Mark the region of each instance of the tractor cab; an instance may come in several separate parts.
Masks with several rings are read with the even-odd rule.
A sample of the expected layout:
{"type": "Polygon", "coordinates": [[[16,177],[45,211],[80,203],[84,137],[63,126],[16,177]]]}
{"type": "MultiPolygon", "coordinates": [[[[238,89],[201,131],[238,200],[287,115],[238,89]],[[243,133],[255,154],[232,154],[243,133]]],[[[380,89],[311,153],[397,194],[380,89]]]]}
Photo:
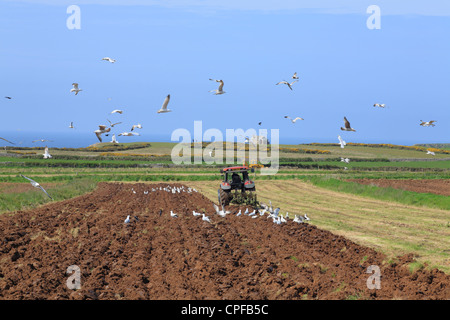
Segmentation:
{"type": "Polygon", "coordinates": [[[254,168],[250,168],[246,166],[238,166],[232,167],[225,168],[221,170],[222,177],[222,181],[219,188],[218,193],[219,201],[223,204],[228,204],[234,197],[235,199],[238,192],[242,197],[246,198],[250,197],[254,197],[255,185],[254,181],[251,180],[249,176],[249,172],[254,172],[254,168]],[[231,192],[234,190],[234,193],[231,192]]]}

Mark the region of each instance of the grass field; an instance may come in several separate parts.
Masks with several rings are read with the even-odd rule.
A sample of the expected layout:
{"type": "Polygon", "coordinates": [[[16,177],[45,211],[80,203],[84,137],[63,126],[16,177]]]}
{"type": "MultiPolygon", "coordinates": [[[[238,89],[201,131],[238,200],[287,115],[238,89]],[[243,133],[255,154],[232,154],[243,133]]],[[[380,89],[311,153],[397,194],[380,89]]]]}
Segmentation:
{"type": "MultiPolygon", "coordinates": [[[[420,263],[427,263],[450,273],[450,197],[395,189],[363,185],[343,180],[348,179],[450,179],[450,155],[442,153],[432,157],[422,151],[385,147],[347,146],[343,150],[337,145],[298,145],[280,147],[324,150],[330,152],[325,154],[286,152],[280,154],[281,167],[275,176],[256,175],[258,199],[266,203],[270,199],[284,214],[287,210],[292,218],[295,213],[307,213],[312,219],[311,223],[362,244],[378,249],[391,256],[412,252],[417,255],[420,263]],[[352,161],[348,164],[341,162],[340,157],[349,157],[352,161]]],[[[99,152],[84,150],[49,150],[54,159],[42,159],[42,150],[34,150],[38,155],[32,156],[0,152],[0,214],[51,202],[41,191],[34,188],[19,175],[23,174],[40,182],[56,201],[72,198],[93,190],[99,181],[142,182],[179,181],[197,188],[213,201],[217,202],[217,190],[221,176],[219,170],[223,165],[172,166],[169,155],[174,143],[152,143],[147,147],[118,151],[119,156],[100,156],[99,152]],[[132,155],[139,154],[146,157],[132,155]]],[[[110,147],[110,144],[98,144],[97,147],[110,147]]]]}

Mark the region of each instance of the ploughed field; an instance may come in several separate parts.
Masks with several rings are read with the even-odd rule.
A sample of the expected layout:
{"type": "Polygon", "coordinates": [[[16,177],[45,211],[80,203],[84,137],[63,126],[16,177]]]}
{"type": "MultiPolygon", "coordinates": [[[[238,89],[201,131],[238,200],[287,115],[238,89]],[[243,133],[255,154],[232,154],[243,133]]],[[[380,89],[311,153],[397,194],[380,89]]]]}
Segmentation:
{"type": "MultiPolygon", "coordinates": [[[[7,213],[0,215],[0,299],[258,299],[450,299],[450,276],[436,269],[422,269],[411,272],[409,266],[414,257],[407,255],[391,261],[383,254],[307,223],[298,224],[290,220],[278,226],[267,215],[254,218],[246,215],[236,216],[238,210],[245,211],[246,207],[227,206],[231,213],[224,217],[215,214],[213,203],[199,192],[187,192],[187,185],[179,192],[163,191],[167,183],[150,184],[100,183],[92,193],[68,200],[49,204],[30,210],[7,213]],[[67,272],[68,266],[78,265],[81,273],[81,287],[77,290],[68,289],[67,282],[70,276],[67,272]],[[380,268],[380,289],[368,289],[368,279],[373,275],[366,270],[374,265],[380,268]],[[206,213],[212,222],[203,221],[201,217],[193,216],[192,210],[206,213]],[[131,223],[123,224],[129,214],[131,223]],[[171,210],[177,214],[177,218],[170,216],[171,210]]],[[[177,183],[169,183],[171,188],[184,186],[177,183]]]]}

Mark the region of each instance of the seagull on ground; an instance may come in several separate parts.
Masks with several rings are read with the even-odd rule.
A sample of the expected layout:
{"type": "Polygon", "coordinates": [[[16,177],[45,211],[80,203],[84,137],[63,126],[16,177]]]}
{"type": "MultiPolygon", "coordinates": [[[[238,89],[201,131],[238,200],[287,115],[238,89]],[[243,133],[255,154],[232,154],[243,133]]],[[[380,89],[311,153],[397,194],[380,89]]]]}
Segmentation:
{"type": "Polygon", "coordinates": [[[306,221],[310,221],[310,219],[305,212],[304,217],[304,218],[306,221]]]}
{"type": "Polygon", "coordinates": [[[99,140],[101,143],[102,141],[102,137],[100,136],[104,133],[110,132],[111,128],[108,127],[104,125],[99,125],[99,129],[94,131],[94,132],[99,140]]]}
{"type": "Polygon", "coordinates": [[[105,57],[101,59],[107,61],[108,61],[112,63],[116,62],[116,60],[109,57],[105,57]]]}
{"type": "Polygon", "coordinates": [[[37,182],[21,174],[22,177],[30,181],[30,182],[33,187],[41,189],[49,198],[53,200],[53,199],[41,185],[37,182]]]}
{"type": "Polygon", "coordinates": [[[211,222],[209,218],[210,217],[207,217],[203,212],[202,216],[202,220],[204,221],[211,222]]]}
{"type": "Polygon", "coordinates": [[[420,126],[428,127],[430,126],[434,127],[434,125],[435,127],[434,122],[438,122],[434,120],[433,120],[425,122],[423,120],[419,120],[421,121],[420,126]]]}
{"type": "Polygon", "coordinates": [[[16,144],[4,138],[0,137],[0,139],[5,141],[11,144],[16,144]]]}
{"type": "Polygon", "coordinates": [[[344,162],[348,164],[350,161],[350,159],[349,158],[345,158],[341,157],[341,162],[344,162]]]}
{"type": "Polygon", "coordinates": [[[296,123],[297,120],[304,120],[303,118],[299,117],[297,117],[293,119],[288,116],[286,116],[283,118],[290,119],[292,123],[296,123]]]}
{"type": "Polygon", "coordinates": [[[208,80],[214,81],[220,83],[218,89],[212,90],[208,92],[214,92],[215,95],[218,95],[226,93],[223,89],[224,84],[223,80],[218,80],[209,78],[211,79],[208,80]]]}
{"type": "Polygon", "coordinates": [[[239,211],[236,215],[236,216],[240,216],[242,213],[242,211],[240,209],[239,211]]]}
{"type": "Polygon", "coordinates": [[[44,159],[51,158],[53,157],[49,154],[48,149],[48,148],[46,145],[43,156],[44,159]]]}
{"type": "Polygon", "coordinates": [[[193,216],[201,216],[202,214],[198,212],[197,213],[194,209],[193,212],[193,216]]]}
{"type": "Polygon", "coordinates": [[[230,211],[225,211],[222,205],[222,209],[220,211],[219,208],[216,204],[213,204],[215,210],[217,214],[223,217],[225,217],[228,213],[229,215],[230,211]]]}
{"type": "Polygon", "coordinates": [[[304,218],[300,216],[296,215],[295,214],[295,218],[294,216],[293,222],[299,223],[303,223],[304,222],[304,218]]]}
{"type": "Polygon", "coordinates": [[[170,213],[171,217],[175,217],[175,218],[179,216],[171,210],[170,213]]]}
{"type": "Polygon", "coordinates": [[[80,87],[79,86],[78,83],[72,83],[73,88],[69,91],[71,92],[75,92],[75,96],[76,95],[81,91],[83,90],[78,88],[80,87]]]}
{"type": "Polygon", "coordinates": [[[346,142],[342,139],[340,135],[338,137],[340,146],[341,148],[345,148],[344,147],[346,144],[346,142]]]}
{"type": "Polygon", "coordinates": [[[288,81],[285,80],[281,81],[275,84],[277,85],[281,84],[285,84],[292,90],[293,90],[292,87],[293,84],[299,81],[297,80],[296,80],[290,83],[288,81]]]}
{"type": "Polygon", "coordinates": [[[128,224],[130,221],[130,215],[128,215],[126,219],[124,221],[125,224],[128,224]]]}
{"type": "Polygon", "coordinates": [[[168,94],[165,99],[162,106],[157,112],[158,113],[165,113],[173,111],[167,108],[167,107],[170,100],[170,94],[168,94]]]}
{"type": "Polygon", "coordinates": [[[345,127],[346,128],[341,127],[341,130],[346,131],[357,131],[351,127],[350,122],[346,119],[348,118],[344,117],[345,127]]]}
{"type": "Polygon", "coordinates": [[[118,144],[118,140],[117,142],[116,137],[114,133],[112,136],[112,138],[111,142],[117,144],[118,144]]]}

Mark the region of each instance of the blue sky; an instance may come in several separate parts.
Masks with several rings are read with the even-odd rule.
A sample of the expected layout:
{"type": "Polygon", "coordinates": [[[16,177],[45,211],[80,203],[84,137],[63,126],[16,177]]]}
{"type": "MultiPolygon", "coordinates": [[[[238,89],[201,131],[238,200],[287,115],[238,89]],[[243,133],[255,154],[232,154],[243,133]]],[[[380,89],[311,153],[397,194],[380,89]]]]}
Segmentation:
{"type": "Polygon", "coordinates": [[[193,129],[194,121],[203,120],[203,129],[218,128],[225,134],[227,128],[279,129],[281,143],[336,142],[339,134],[348,142],[373,142],[403,144],[449,142],[450,100],[450,44],[448,37],[450,26],[450,5],[440,1],[370,1],[228,1],[103,1],[98,0],[70,1],[15,1],[5,0],[0,3],[0,136],[13,141],[20,132],[35,132],[37,140],[43,133],[52,136],[60,132],[75,134],[67,127],[72,120],[77,128],[76,134],[92,133],[89,144],[98,142],[93,132],[99,124],[108,124],[107,120],[124,122],[114,132],[129,131],[133,124],[142,123],[141,137],[118,141],[144,141],[157,134],[168,139],[176,128],[193,129]],[[381,30],[371,30],[366,27],[367,7],[372,4],[379,5],[381,12],[381,30]],[[81,30],[69,30],[66,25],[68,5],[78,5],[81,10],[81,30]],[[207,91],[218,88],[209,78],[224,79],[226,95],[216,96],[207,91]],[[277,81],[288,80],[297,71],[301,79],[290,91],[286,86],[276,86],[277,81]],[[171,94],[170,108],[173,112],[165,114],[156,114],[167,94],[171,94]],[[344,115],[358,132],[341,132],[344,115]],[[419,120],[437,120],[436,127],[426,128],[419,126],[419,120]],[[72,82],[78,82],[82,91],[75,97],[70,91],[72,82]],[[301,116],[306,120],[291,124],[284,115],[301,116]],[[106,56],[118,59],[114,65],[100,59],[106,56]],[[387,109],[373,108],[375,102],[387,104],[387,109]],[[108,114],[114,109],[124,109],[123,115],[108,114]]]}

